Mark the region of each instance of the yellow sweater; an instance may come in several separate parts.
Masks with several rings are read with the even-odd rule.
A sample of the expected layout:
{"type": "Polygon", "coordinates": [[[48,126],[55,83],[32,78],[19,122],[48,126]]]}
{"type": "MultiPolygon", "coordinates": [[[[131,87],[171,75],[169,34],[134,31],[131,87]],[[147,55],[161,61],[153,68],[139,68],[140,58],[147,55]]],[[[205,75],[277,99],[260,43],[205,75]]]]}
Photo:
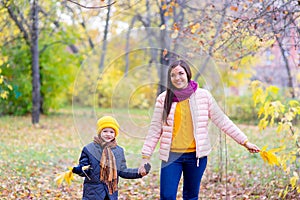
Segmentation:
{"type": "Polygon", "coordinates": [[[195,152],[196,150],[196,145],[193,132],[193,126],[190,109],[189,104],[189,99],[185,100],[177,103],[174,118],[174,122],[172,139],[171,150],[173,152],[187,153],[188,152],[195,152]]]}

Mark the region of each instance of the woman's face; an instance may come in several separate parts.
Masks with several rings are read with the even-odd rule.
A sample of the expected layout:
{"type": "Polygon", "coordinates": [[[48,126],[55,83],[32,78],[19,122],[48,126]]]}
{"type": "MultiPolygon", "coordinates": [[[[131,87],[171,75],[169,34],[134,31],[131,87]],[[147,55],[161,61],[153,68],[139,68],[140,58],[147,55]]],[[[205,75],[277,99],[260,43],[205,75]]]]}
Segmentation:
{"type": "Polygon", "coordinates": [[[184,69],[184,68],[179,65],[177,66],[171,70],[170,75],[171,81],[174,87],[176,87],[178,89],[182,89],[186,88],[188,84],[188,80],[187,75],[184,69]]]}
{"type": "Polygon", "coordinates": [[[115,133],[114,129],[110,128],[104,128],[104,130],[103,128],[101,132],[100,135],[101,133],[101,137],[105,142],[109,142],[112,141],[115,137],[115,133]]]}

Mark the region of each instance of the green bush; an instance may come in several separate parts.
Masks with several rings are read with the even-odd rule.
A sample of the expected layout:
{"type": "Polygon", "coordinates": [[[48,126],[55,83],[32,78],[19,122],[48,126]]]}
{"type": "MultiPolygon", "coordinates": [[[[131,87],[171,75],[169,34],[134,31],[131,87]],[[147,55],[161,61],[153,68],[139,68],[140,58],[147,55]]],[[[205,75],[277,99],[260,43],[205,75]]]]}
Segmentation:
{"type": "Polygon", "coordinates": [[[257,115],[258,111],[254,106],[252,98],[252,96],[248,95],[250,96],[231,96],[227,98],[226,99],[226,112],[227,114],[231,119],[240,123],[252,124],[256,124],[258,123],[257,119],[257,115]]]}
{"type": "MultiPolygon", "coordinates": [[[[51,110],[56,110],[64,106],[71,101],[73,83],[75,78],[75,73],[79,65],[78,65],[80,57],[69,53],[65,50],[65,46],[55,46],[55,48],[49,49],[40,55],[39,66],[40,64],[40,75],[41,89],[40,87],[42,102],[42,111],[46,114],[51,110]]],[[[6,78],[12,88],[6,99],[0,99],[1,108],[0,109],[0,115],[10,114],[17,115],[23,115],[31,112],[32,106],[32,83],[31,58],[30,49],[25,45],[16,44],[8,48],[0,48],[2,50],[1,55],[9,58],[8,61],[0,66],[2,73],[6,78]]]]}

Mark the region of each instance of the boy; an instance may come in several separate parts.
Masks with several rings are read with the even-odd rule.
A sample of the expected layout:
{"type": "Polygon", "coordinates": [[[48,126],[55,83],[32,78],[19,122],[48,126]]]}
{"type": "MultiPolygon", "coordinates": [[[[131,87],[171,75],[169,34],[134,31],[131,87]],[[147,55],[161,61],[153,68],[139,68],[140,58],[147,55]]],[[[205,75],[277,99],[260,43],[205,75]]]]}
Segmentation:
{"type": "MultiPolygon", "coordinates": [[[[94,141],[83,148],[79,161],[79,165],[73,168],[73,172],[81,176],[85,177],[83,188],[83,200],[89,199],[102,200],[113,200],[118,199],[118,180],[119,176],[128,179],[135,179],[143,177],[137,168],[127,168],[126,161],[123,148],[117,145],[116,138],[119,132],[119,124],[112,116],[104,116],[97,121],[97,136],[94,137],[94,141]]],[[[151,168],[150,164],[145,164],[145,169],[147,169],[148,174],[151,168]]]]}

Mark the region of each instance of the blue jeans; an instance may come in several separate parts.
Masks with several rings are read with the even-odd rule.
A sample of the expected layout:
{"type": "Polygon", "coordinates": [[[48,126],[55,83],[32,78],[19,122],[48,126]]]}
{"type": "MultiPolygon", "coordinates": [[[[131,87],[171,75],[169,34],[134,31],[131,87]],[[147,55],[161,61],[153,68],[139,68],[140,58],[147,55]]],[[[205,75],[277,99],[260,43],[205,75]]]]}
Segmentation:
{"type": "Polygon", "coordinates": [[[161,165],[160,186],[160,200],[176,200],[177,191],[179,182],[183,172],[183,200],[198,200],[198,198],[200,187],[200,183],[207,164],[207,158],[206,156],[199,159],[199,167],[197,167],[197,160],[195,152],[189,153],[178,153],[170,152],[170,154],[168,162],[162,161],[161,165]]]}

